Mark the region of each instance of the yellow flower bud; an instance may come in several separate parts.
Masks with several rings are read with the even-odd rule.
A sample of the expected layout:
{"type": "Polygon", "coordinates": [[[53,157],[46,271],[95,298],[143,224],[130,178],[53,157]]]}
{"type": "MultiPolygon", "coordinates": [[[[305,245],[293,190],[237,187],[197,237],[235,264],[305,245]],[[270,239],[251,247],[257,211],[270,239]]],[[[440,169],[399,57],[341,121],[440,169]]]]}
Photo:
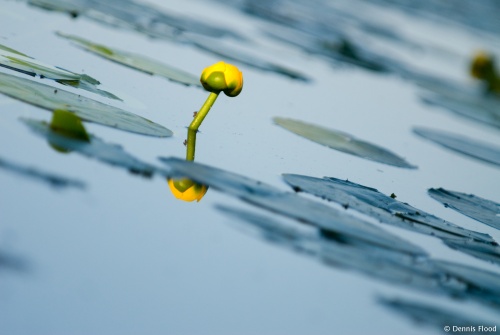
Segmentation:
{"type": "Polygon", "coordinates": [[[200,201],[206,193],[208,189],[208,186],[197,183],[189,179],[168,179],[168,184],[172,193],[176,198],[184,201],[191,202],[195,200],[200,201]]]}
{"type": "Polygon", "coordinates": [[[240,93],[243,87],[243,76],[241,71],[235,66],[221,61],[204,69],[201,75],[200,81],[204,88],[209,92],[218,93],[222,91],[229,97],[235,97],[240,93]]]}

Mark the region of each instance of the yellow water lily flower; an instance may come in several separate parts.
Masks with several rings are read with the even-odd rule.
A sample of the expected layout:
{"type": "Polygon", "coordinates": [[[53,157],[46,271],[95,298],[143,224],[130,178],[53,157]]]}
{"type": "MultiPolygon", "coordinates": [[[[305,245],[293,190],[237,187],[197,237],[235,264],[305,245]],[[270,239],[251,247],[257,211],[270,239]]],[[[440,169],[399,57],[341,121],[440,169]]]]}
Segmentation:
{"type": "Polygon", "coordinates": [[[191,202],[195,200],[198,202],[201,200],[208,190],[208,186],[197,183],[189,179],[186,178],[182,179],[168,179],[168,184],[172,193],[176,198],[184,201],[191,202]]]}
{"type": "Polygon", "coordinates": [[[221,61],[204,69],[201,75],[200,82],[207,91],[215,93],[224,92],[227,96],[232,97],[239,95],[243,87],[243,76],[241,71],[235,66],[221,61]]]}

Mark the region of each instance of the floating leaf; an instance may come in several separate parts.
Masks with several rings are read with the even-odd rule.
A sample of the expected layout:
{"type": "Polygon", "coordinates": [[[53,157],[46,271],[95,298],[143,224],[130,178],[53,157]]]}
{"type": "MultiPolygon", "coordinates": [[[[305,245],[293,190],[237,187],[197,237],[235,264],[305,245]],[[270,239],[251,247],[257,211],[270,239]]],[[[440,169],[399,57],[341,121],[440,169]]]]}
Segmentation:
{"type": "Polygon", "coordinates": [[[306,123],[301,121],[285,118],[276,117],[272,119],[276,124],[294,133],[317,143],[339,151],[354,155],[359,157],[378,162],[398,167],[414,169],[416,166],[409,164],[402,158],[383,148],[356,138],[348,134],[341,132],[306,123]]]}
{"type": "Polygon", "coordinates": [[[30,80],[2,73],[0,73],[0,92],[7,95],[20,100],[52,111],[58,109],[67,110],[74,113],[83,120],[89,121],[114,128],[145,135],[160,137],[165,137],[172,136],[172,132],[168,129],[153,122],[121,109],[93,100],[89,98],[43,84],[30,80]]]}
{"type": "Polygon", "coordinates": [[[404,203],[400,202],[389,196],[382,194],[375,189],[354,183],[330,177],[324,179],[292,174],[284,174],[283,179],[297,191],[303,191],[337,203],[348,209],[352,209],[374,218],[378,221],[412,231],[440,238],[449,246],[453,248],[485,260],[496,262],[500,264],[500,248],[493,238],[487,234],[473,231],[463,228],[404,203]]]}
{"type": "Polygon", "coordinates": [[[448,190],[441,188],[436,189],[432,188],[427,191],[429,195],[436,200],[442,203],[447,207],[451,208],[461,213],[478,221],[486,224],[497,229],[500,229],[500,204],[471,194],[467,194],[448,190]]]}
{"type": "Polygon", "coordinates": [[[128,153],[119,145],[107,143],[94,135],[88,134],[88,140],[83,139],[72,136],[67,136],[67,131],[54,130],[52,127],[53,121],[50,125],[45,122],[29,119],[21,119],[30,129],[47,140],[50,145],[59,151],[66,152],[76,152],[90,158],[93,158],[105,163],[127,169],[131,172],[143,175],[149,177],[156,173],[162,173],[161,169],[157,168],[150,164],[141,161],[128,153]]]}
{"type": "Polygon", "coordinates": [[[424,250],[385,231],[367,222],[339,211],[329,206],[299,196],[289,192],[284,192],[269,185],[232,173],[204,165],[175,158],[159,158],[171,169],[170,178],[187,178],[234,196],[254,205],[314,226],[326,231],[362,240],[383,247],[411,254],[420,255],[425,254],[424,250]]]}
{"type": "Polygon", "coordinates": [[[58,32],[58,36],[68,39],[84,49],[107,59],[132,68],[146,73],[152,75],[158,75],[179,83],[187,85],[202,86],[198,77],[176,68],[167,65],[152,59],[139,55],[115,49],[102,45],[94,43],[82,38],[73,35],[69,35],[58,32]]]}
{"type": "Polygon", "coordinates": [[[479,141],[463,136],[447,132],[420,127],[416,127],[412,129],[416,134],[431,141],[454,151],[479,160],[493,164],[500,167],[500,147],[479,141]]]}
{"type": "Polygon", "coordinates": [[[47,183],[51,186],[56,188],[75,187],[73,188],[85,189],[85,183],[79,180],[65,177],[52,173],[41,171],[33,167],[26,166],[16,163],[7,160],[3,158],[0,158],[0,168],[25,177],[30,178],[41,181],[47,183]]]}
{"type": "Polygon", "coordinates": [[[80,88],[112,99],[122,100],[109,92],[97,89],[96,85],[100,85],[99,81],[85,74],[79,74],[57,67],[43,63],[23,54],[16,50],[0,45],[0,66],[29,75],[34,76],[38,75],[42,78],[46,78],[54,80],[64,85],[80,88]]]}

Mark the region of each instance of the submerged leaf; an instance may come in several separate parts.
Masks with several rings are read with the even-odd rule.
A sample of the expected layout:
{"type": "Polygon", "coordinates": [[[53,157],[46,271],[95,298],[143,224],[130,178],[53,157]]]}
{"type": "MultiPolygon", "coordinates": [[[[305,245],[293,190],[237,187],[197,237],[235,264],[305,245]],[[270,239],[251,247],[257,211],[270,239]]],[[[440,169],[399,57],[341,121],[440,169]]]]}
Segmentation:
{"type": "Polygon", "coordinates": [[[90,138],[80,119],[73,113],[63,110],[54,110],[52,120],[50,124],[50,128],[54,131],[63,135],[69,137],[80,140],[89,142],[90,138]]]}
{"type": "Polygon", "coordinates": [[[122,100],[109,92],[97,89],[96,85],[100,85],[99,81],[87,75],[75,73],[64,69],[43,63],[23,54],[16,50],[0,45],[0,66],[32,76],[37,76],[54,80],[62,84],[79,88],[110,98],[118,100],[122,100]]]}
{"type": "Polygon", "coordinates": [[[58,32],[58,35],[75,43],[84,49],[107,59],[132,68],[152,75],[158,75],[179,83],[187,85],[202,86],[198,77],[186,72],[146,57],[128,52],[110,48],[106,46],[97,44],[82,38],[73,35],[69,35],[58,32]]]}
{"type": "Polygon", "coordinates": [[[427,193],[436,200],[442,203],[447,207],[451,208],[461,213],[478,221],[486,224],[497,229],[500,229],[500,204],[471,194],[467,194],[448,190],[442,188],[436,189],[430,188],[427,193]]]}
{"type": "Polygon", "coordinates": [[[30,80],[6,74],[0,73],[0,92],[16,99],[50,110],[66,110],[74,113],[83,120],[89,121],[114,128],[135,133],[151,136],[162,137],[172,136],[173,133],[168,129],[151,121],[138,116],[132,113],[113,106],[102,103],[92,99],[30,80]]]}
{"type": "Polygon", "coordinates": [[[400,157],[386,149],[364,141],[342,132],[328,129],[296,120],[285,118],[276,117],[272,120],[278,125],[298,135],[320,144],[336,150],[381,163],[398,167],[414,169],[416,166],[410,164],[400,157]]]}
{"type": "Polygon", "coordinates": [[[489,163],[500,166],[500,147],[472,139],[467,137],[438,130],[434,130],[422,127],[416,127],[412,130],[418,135],[442,146],[467,156],[473,158],[489,163]]]}

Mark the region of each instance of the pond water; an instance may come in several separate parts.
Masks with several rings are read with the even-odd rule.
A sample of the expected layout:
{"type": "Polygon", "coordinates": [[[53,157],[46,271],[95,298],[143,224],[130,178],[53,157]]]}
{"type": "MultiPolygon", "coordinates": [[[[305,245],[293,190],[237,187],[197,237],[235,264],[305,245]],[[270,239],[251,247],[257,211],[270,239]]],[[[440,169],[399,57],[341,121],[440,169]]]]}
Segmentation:
{"type": "Polygon", "coordinates": [[[483,85],[469,77],[470,58],[480,48],[500,56],[498,2],[460,1],[455,8],[434,5],[411,6],[405,1],[168,1],[131,2],[127,1],[3,1],[0,8],[0,44],[30,57],[65,76],[85,75],[101,84],[74,85],[13,70],[18,64],[0,67],[0,73],[47,86],[55,94],[44,100],[34,93],[34,83],[17,95],[5,92],[18,80],[0,80],[0,178],[0,334],[442,334],[444,327],[500,327],[500,252],[496,241],[500,241],[499,98],[483,92],[483,85]],[[244,75],[244,91],[234,99],[221,94],[197,134],[195,163],[185,162],[187,127],[209,94],[197,85],[183,85],[189,75],[199,76],[204,68],[221,60],[237,65],[244,75]],[[66,103],[83,119],[90,143],[50,134],[53,104],[65,90],[66,103]],[[349,135],[333,145],[275,124],[275,118],[295,120],[349,135]],[[166,179],[185,176],[210,187],[200,202],[185,202],[175,198],[166,179]],[[486,201],[468,203],[464,216],[456,202],[449,208],[427,194],[430,188],[469,194],[486,201]],[[133,67],[144,65],[144,60],[125,66],[102,56],[118,49],[122,58],[146,57],[169,67],[152,75],[133,67]],[[443,147],[413,131],[428,128],[440,138],[449,133],[460,136],[459,148],[443,147]],[[101,46],[101,56],[62,36],[76,36],[101,46]],[[403,158],[405,164],[385,164],[376,147],[403,158]],[[333,192],[331,183],[316,180],[326,176],[346,187],[333,192]],[[181,72],[181,79],[167,80],[173,68],[181,72]],[[167,137],[140,135],[154,128],[155,134],[167,137]],[[101,122],[111,112],[121,116],[101,122]],[[302,179],[315,181],[311,184],[293,184],[302,179]]]}

